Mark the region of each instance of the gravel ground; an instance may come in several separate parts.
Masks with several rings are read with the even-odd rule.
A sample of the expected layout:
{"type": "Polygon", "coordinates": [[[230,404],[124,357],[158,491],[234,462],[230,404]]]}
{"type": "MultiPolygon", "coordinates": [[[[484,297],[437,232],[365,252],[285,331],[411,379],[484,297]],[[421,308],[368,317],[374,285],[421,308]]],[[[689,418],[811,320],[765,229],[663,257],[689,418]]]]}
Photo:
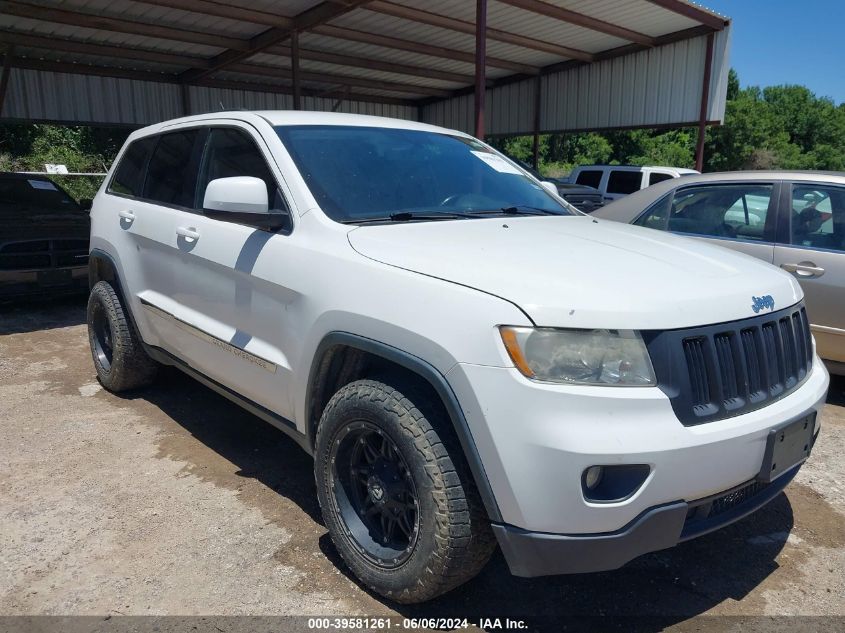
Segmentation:
{"type": "Polygon", "coordinates": [[[0,310],[0,615],[282,614],[553,618],[593,614],[658,616],[678,625],[697,615],[845,615],[845,380],[835,378],[823,417],[823,431],[811,459],[786,492],[757,514],[728,528],[670,550],[642,557],[614,573],[524,580],[511,577],[498,553],[476,581],[434,602],[397,611],[359,587],[339,561],[318,515],[310,458],[281,433],[176,371],[165,371],[157,386],[125,398],[106,393],[96,381],[89,354],[82,302],[68,301],[0,310]]]}

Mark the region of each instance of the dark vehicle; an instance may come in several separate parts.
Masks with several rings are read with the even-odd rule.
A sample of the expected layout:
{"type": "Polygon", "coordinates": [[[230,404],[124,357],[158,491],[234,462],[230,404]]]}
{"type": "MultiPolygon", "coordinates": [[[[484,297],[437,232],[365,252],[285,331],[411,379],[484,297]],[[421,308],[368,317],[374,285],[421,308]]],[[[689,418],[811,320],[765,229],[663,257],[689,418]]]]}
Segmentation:
{"type": "Polygon", "coordinates": [[[551,182],[557,187],[559,195],[570,204],[579,210],[585,213],[591,213],[602,207],[604,203],[600,191],[596,188],[585,185],[570,183],[562,179],[544,177],[530,165],[520,160],[506,154],[508,158],[517,164],[539,180],[551,182]]]}
{"type": "Polygon", "coordinates": [[[87,291],[88,260],[90,221],[87,211],[91,203],[77,203],[65,190],[44,176],[0,172],[0,302],[21,296],[69,294],[87,291]]]}

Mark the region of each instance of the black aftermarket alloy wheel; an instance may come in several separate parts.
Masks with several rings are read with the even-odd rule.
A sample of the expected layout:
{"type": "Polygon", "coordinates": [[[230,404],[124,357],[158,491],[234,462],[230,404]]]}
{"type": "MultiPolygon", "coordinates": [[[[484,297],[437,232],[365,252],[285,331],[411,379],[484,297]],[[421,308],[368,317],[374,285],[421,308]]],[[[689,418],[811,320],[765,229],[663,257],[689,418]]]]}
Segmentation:
{"type": "Polygon", "coordinates": [[[372,590],[398,602],[411,603],[429,600],[469,580],[482,569],[496,545],[483,506],[445,412],[433,393],[413,381],[387,380],[359,380],[342,387],[328,402],[318,425],[315,452],[315,474],[318,496],[325,523],[338,552],[355,575],[372,590]]]}
{"type": "Polygon", "coordinates": [[[362,420],[349,423],[338,433],[331,449],[332,471],[332,485],[335,502],[352,539],[360,548],[361,553],[376,564],[387,568],[399,566],[406,561],[415,546],[419,529],[418,501],[412,476],[395,443],[380,429],[371,423],[362,420]]]}
{"type": "Polygon", "coordinates": [[[107,371],[110,369],[113,356],[113,345],[112,334],[108,315],[105,308],[102,303],[97,302],[92,306],[91,315],[92,343],[92,351],[98,363],[107,371]]]}
{"type": "Polygon", "coordinates": [[[154,379],[158,366],[146,353],[134,325],[128,317],[121,298],[112,285],[105,281],[101,281],[92,286],[87,308],[87,318],[89,341],[93,360],[98,379],[105,388],[113,392],[119,392],[138,388],[148,384],[154,379]]]}

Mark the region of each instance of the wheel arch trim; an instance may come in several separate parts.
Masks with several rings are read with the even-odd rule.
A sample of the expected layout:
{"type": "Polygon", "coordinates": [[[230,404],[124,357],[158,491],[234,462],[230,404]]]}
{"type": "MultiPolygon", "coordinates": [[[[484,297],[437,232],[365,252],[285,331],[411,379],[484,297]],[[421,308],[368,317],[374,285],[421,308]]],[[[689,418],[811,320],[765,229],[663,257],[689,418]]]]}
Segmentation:
{"type": "Polygon", "coordinates": [[[492,521],[502,521],[501,514],[475,442],[465,416],[456,395],[445,377],[438,369],[423,359],[391,345],[369,338],[343,331],[333,331],[325,335],[318,345],[312,359],[305,396],[305,420],[308,442],[312,449],[316,440],[315,435],[318,420],[314,420],[314,403],[312,399],[323,358],[330,349],[337,346],[347,346],[377,356],[394,363],[415,374],[425,381],[432,387],[444,406],[448,415],[470,469],[471,474],[484,504],[488,517],[492,521]]]}

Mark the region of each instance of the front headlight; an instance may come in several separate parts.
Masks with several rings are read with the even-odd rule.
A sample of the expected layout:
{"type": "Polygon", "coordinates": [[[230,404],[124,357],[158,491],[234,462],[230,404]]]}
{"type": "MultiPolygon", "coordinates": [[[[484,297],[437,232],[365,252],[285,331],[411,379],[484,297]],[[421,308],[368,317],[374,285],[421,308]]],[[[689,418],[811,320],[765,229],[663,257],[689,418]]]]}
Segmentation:
{"type": "Polygon", "coordinates": [[[512,360],[521,373],[529,378],[541,381],[569,384],[626,386],[652,386],[657,383],[645,344],[638,333],[630,330],[583,330],[500,326],[500,332],[505,346],[512,360]]]}

